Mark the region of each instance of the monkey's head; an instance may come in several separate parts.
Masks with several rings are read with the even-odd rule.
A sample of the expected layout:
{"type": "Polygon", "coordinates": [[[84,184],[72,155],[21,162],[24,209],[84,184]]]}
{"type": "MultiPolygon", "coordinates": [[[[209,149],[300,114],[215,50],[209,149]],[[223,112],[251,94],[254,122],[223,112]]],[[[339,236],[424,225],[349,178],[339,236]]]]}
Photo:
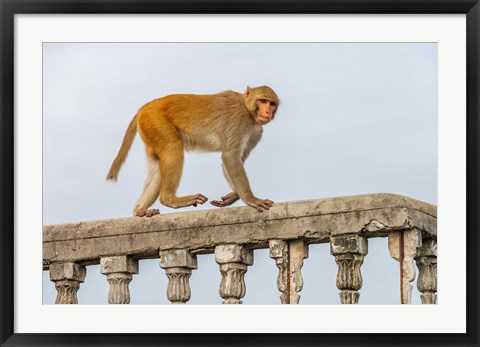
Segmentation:
{"type": "Polygon", "coordinates": [[[252,88],[248,85],[247,88],[243,95],[245,101],[245,105],[252,115],[257,123],[264,125],[270,122],[274,117],[279,105],[279,99],[275,92],[270,87],[266,86],[256,87],[252,88]]]}

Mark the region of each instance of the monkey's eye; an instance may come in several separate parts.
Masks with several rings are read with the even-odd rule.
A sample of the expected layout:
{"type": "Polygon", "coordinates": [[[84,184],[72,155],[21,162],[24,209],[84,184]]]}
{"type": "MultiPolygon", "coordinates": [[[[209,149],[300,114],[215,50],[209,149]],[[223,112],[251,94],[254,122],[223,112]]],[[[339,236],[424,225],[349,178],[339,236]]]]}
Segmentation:
{"type": "Polygon", "coordinates": [[[267,99],[258,99],[259,102],[263,104],[268,104],[272,107],[276,107],[277,106],[276,103],[267,99]]]}

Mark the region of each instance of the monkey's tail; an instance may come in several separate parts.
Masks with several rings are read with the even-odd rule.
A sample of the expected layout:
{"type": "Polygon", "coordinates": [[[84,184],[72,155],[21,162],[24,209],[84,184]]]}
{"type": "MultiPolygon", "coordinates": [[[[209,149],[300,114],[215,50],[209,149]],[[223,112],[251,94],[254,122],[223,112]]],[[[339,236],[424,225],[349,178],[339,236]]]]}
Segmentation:
{"type": "Polygon", "coordinates": [[[129,125],[124,136],[122,144],[117,155],[112,164],[106,179],[109,180],[117,181],[118,174],[127,157],[137,131],[137,120],[138,112],[132,120],[129,125]]]}

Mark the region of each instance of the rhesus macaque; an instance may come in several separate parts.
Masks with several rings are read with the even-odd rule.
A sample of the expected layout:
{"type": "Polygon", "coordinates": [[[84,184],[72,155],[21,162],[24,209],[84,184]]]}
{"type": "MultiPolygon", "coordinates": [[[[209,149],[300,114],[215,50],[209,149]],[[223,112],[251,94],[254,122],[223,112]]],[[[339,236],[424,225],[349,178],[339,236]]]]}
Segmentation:
{"type": "Polygon", "coordinates": [[[227,91],[211,95],[180,94],[167,96],[152,101],[143,106],[131,121],[118,154],[113,163],[106,179],[116,181],[121,167],[125,161],[137,131],[145,143],[148,165],[148,172],[143,192],[134,208],[135,216],[152,216],[160,212],[156,209],[148,209],[158,197],[163,205],[173,208],[193,206],[207,202],[208,198],[202,194],[198,194],[178,197],[176,193],[181,179],[184,160],[184,150],[192,150],[221,152],[224,175],[233,191],[217,200],[210,201],[212,205],[219,207],[228,206],[240,199],[261,212],[270,208],[273,204],[272,200],[256,198],[253,194],[243,165],[252,150],[261,139],[263,127],[273,119],[278,108],[279,100],[275,92],[268,86],[252,88],[248,86],[243,94],[232,91],[227,91]]]}

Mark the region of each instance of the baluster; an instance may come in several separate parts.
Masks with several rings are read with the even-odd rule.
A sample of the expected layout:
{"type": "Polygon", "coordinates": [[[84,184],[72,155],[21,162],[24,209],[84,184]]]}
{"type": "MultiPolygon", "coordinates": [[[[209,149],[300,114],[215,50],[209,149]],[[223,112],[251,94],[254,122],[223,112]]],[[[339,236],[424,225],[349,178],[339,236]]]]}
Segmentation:
{"type": "Polygon", "coordinates": [[[354,235],[343,235],[330,237],[330,249],[331,253],[335,258],[338,268],[336,283],[338,289],[340,289],[340,298],[342,304],[358,304],[360,294],[357,292],[362,286],[362,277],[360,268],[363,263],[364,257],[368,252],[368,243],[366,238],[356,234],[354,235]]]}
{"type": "Polygon", "coordinates": [[[240,245],[232,244],[227,245],[220,245],[215,248],[215,258],[220,267],[222,278],[219,291],[220,295],[223,299],[223,304],[242,304],[241,298],[243,298],[246,292],[246,288],[244,278],[248,266],[253,264],[253,252],[240,245]]]}
{"type": "Polygon", "coordinates": [[[392,257],[400,263],[400,282],[401,304],[411,304],[411,295],[413,286],[413,282],[416,276],[414,264],[414,258],[416,257],[418,250],[421,246],[422,242],[420,230],[415,229],[411,229],[405,231],[391,232],[388,237],[389,252],[392,257]]]}
{"type": "Polygon", "coordinates": [[[130,297],[129,284],[132,280],[133,274],[138,274],[138,261],[129,256],[112,256],[110,257],[104,257],[100,259],[100,269],[101,273],[107,276],[107,280],[110,286],[108,297],[108,304],[130,304],[130,297]]]}
{"type": "Polygon", "coordinates": [[[160,267],[164,269],[169,281],[167,289],[167,297],[172,304],[184,304],[191,298],[191,291],[189,281],[193,269],[197,269],[197,260],[196,255],[192,255],[187,249],[179,249],[177,250],[166,250],[160,251],[160,267]]]}
{"type": "Polygon", "coordinates": [[[282,304],[298,304],[301,296],[297,293],[303,289],[303,281],[301,273],[301,269],[303,265],[303,260],[308,257],[308,247],[303,240],[293,240],[289,241],[279,240],[271,240],[269,243],[270,253],[270,257],[274,259],[279,270],[277,281],[277,287],[281,293],[280,300],[282,304]]]}
{"type": "Polygon", "coordinates": [[[417,287],[421,293],[421,298],[422,304],[437,304],[437,298],[437,243],[435,239],[427,239],[422,241],[422,246],[419,251],[418,256],[416,259],[416,264],[419,270],[419,274],[417,282],[417,287]]]}
{"type": "Polygon", "coordinates": [[[85,267],[72,262],[66,262],[62,263],[52,263],[49,268],[50,276],[50,280],[54,282],[57,293],[55,304],[78,304],[77,294],[80,284],[84,282],[86,275],[86,269],[85,267]]]}

